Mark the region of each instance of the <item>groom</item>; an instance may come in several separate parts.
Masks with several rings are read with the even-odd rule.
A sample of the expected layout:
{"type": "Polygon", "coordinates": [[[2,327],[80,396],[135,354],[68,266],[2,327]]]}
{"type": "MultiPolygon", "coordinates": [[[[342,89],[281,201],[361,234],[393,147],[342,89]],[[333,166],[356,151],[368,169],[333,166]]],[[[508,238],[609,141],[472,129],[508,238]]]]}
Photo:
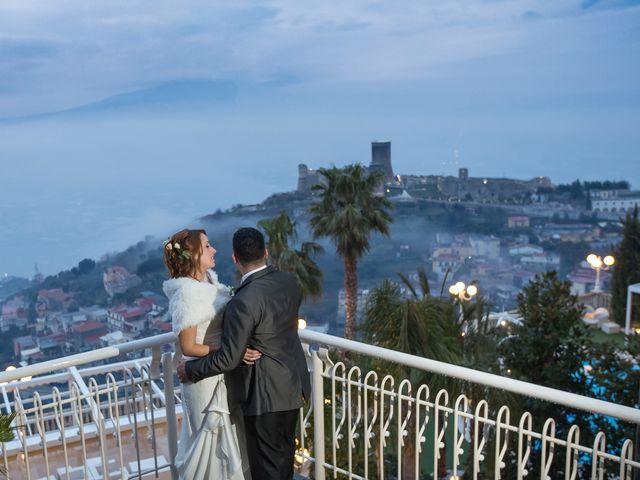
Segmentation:
{"type": "Polygon", "coordinates": [[[242,275],[241,283],[224,311],[224,328],[220,349],[203,358],[178,364],[178,376],[182,382],[196,382],[210,376],[225,373],[231,411],[238,405],[243,409],[248,453],[252,478],[256,480],[287,480],[292,478],[295,448],[295,431],[299,410],[303,402],[310,394],[310,380],[303,351],[298,335],[298,312],[301,302],[301,291],[294,276],[266,265],[268,255],[262,233],[253,228],[241,228],[233,235],[233,260],[242,275]],[[252,365],[242,364],[243,356],[248,346],[262,353],[262,358],[252,365]]]}

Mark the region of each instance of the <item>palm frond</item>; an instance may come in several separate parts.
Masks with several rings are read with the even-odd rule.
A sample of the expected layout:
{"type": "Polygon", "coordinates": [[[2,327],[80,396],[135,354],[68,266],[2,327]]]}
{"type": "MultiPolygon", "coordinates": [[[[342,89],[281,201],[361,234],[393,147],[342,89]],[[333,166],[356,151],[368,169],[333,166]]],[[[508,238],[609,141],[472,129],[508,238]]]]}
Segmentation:
{"type": "Polygon", "coordinates": [[[408,277],[401,273],[397,273],[402,282],[407,288],[410,291],[413,298],[417,300],[419,297],[416,290],[412,284],[408,277]]]}
{"type": "Polygon", "coordinates": [[[16,416],[16,412],[9,414],[0,414],[0,442],[3,443],[11,441],[15,438],[14,432],[14,428],[12,424],[16,416]]]}
{"type": "Polygon", "coordinates": [[[323,247],[315,242],[304,242],[298,251],[294,247],[297,242],[297,225],[284,210],[276,217],[259,221],[258,226],[265,234],[267,238],[267,244],[273,264],[282,271],[289,272],[296,276],[304,297],[318,298],[322,295],[323,283],[323,277],[321,269],[311,257],[324,252],[323,247]]]}

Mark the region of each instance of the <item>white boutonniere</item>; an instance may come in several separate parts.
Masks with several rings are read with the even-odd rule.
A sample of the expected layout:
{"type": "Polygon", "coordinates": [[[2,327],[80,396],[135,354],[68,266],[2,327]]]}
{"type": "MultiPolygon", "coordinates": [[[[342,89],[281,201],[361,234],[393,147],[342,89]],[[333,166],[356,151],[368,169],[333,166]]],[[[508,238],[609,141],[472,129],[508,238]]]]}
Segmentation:
{"type": "Polygon", "coordinates": [[[230,297],[232,297],[234,296],[236,291],[236,287],[235,287],[231,286],[233,287],[229,287],[229,291],[228,292],[230,297]]]}

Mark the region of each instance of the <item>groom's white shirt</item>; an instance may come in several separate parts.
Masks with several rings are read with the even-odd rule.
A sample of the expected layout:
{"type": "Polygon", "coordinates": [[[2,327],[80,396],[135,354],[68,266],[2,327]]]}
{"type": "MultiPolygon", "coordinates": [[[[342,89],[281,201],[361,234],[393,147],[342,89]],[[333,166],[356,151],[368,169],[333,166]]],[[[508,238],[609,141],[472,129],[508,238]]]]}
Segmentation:
{"type": "Polygon", "coordinates": [[[258,268],[250,271],[246,273],[241,277],[241,281],[240,284],[244,283],[245,280],[250,276],[255,273],[265,269],[267,268],[267,264],[263,266],[258,268]]]}

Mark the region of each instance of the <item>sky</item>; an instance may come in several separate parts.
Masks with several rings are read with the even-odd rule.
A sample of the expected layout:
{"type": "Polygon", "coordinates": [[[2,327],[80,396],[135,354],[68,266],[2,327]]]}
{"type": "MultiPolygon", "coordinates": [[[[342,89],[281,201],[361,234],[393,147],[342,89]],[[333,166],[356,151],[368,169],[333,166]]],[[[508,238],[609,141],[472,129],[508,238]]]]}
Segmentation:
{"type": "Polygon", "coordinates": [[[272,193],[295,189],[298,162],[314,167],[370,161],[370,141],[391,140],[393,166],[398,173],[456,174],[458,167],[469,167],[471,175],[525,178],[546,174],[556,183],[582,179],[625,179],[640,189],[640,81],[640,1],[496,0],[300,2],[291,0],[263,1],[103,1],[3,0],[0,6],[0,272],[31,276],[35,263],[47,275],[75,265],[80,260],[124,248],[148,234],[165,236],[201,215],[239,203],[257,203],[272,193]]]}

